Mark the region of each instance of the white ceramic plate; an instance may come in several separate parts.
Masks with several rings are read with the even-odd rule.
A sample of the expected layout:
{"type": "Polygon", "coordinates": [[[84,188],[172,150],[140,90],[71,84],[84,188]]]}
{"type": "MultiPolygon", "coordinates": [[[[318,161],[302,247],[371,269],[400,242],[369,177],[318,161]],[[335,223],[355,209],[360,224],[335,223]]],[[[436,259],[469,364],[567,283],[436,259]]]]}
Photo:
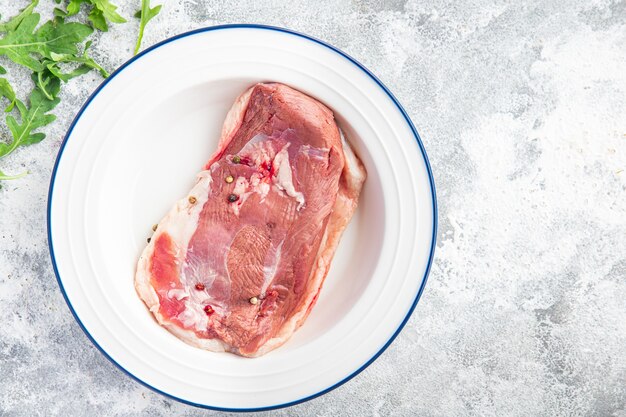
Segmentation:
{"type": "Polygon", "coordinates": [[[255,410],[282,407],[316,397],[340,385],[365,368],[390,344],[408,319],[424,287],[434,251],[436,224],[436,203],[433,181],[425,151],[409,118],[388,90],[364,67],[340,51],[317,40],[282,29],[250,25],[232,25],[204,29],[180,35],[160,43],[122,66],[94,92],[76,117],[59,152],[50,187],[48,219],[50,249],[55,271],[68,305],[90,339],[110,359],[131,376],[152,389],[189,404],[224,410],[255,410]],[[188,193],[196,175],[216,147],[224,116],[238,94],[259,80],[283,82],[320,100],[330,107],[369,173],[357,212],[343,238],[319,300],[305,324],[284,346],[262,357],[248,360],[231,354],[206,352],[187,345],[156,324],[135,291],[132,283],[137,260],[153,225],[159,221],[175,201],[188,193]]]}

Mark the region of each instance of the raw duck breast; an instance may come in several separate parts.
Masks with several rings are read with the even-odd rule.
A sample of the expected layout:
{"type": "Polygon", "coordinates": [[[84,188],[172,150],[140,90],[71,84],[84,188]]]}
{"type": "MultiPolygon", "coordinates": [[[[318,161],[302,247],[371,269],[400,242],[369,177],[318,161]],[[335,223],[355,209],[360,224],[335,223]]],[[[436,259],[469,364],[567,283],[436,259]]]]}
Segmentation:
{"type": "Polygon", "coordinates": [[[256,84],[238,97],[226,118],[218,148],[198,176],[195,185],[185,198],[177,202],[161,222],[139,259],[135,281],[136,290],[158,322],[176,336],[191,345],[212,351],[226,351],[250,357],[262,355],[283,344],[305,320],[316,302],[341,235],[356,208],[359,194],[366,176],[363,166],[342,137],[331,111],[321,103],[281,83],[256,84]]]}

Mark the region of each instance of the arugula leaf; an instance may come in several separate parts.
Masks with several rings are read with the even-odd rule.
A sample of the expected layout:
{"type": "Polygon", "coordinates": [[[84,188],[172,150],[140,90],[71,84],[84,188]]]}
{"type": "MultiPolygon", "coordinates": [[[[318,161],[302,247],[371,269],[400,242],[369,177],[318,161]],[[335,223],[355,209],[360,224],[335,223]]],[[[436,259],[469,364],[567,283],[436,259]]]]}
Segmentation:
{"type": "Polygon", "coordinates": [[[153,8],[150,8],[150,0],[142,0],[142,5],[141,10],[136,13],[135,16],[140,18],[140,24],[138,38],[135,46],[134,55],[136,55],[139,51],[141,44],[143,38],[144,30],[148,22],[153,18],[158,15],[163,5],[158,5],[153,8]]]}
{"type": "MultiPolygon", "coordinates": [[[[10,103],[7,106],[4,111],[9,112],[14,108],[16,99],[16,95],[12,86],[6,78],[0,78],[0,96],[8,99],[10,103]]],[[[7,73],[6,69],[0,65],[0,75],[3,75],[7,73]]]]}
{"type": "Polygon", "coordinates": [[[108,31],[108,25],[104,16],[103,13],[94,7],[88,15],[88,18],[92,24],[94,28],[103,32],[108,31]]]}
{"type": "Polygon", "coordinates": [[[52,82],[55,76],[48,70],[44,70],[44,71],[33,73],[31,77],[33,81],[42,94],[49,100],[55,100],[55,93],[59,92],[52,89],[53,85],[52,82]]]}
{"type": "Polygon", "coordinates": [[[4,24],[0,24],[0,32],[8,32],[13,31],[17,28],[24,18],[32,14],[33,10],[38,4],[40,0],[32,0],[30,5],[23,9],[18,15],[14,17],[4,24]]]}
{"type": "Polygon", "coordinates": [[[39,142],[45,138],[45,134],[40,132],[34,133],[33,131],[50,123],[56,119],[55,115],[49,113],[60,101],[57,97],[60,87],[60,81],[56,78],[51,78],[48,82],[48,89],[55,98],[51,100],[41,91],[37,88],[32,91],[29,100],[29,108],[21,100],[16,99],[16,106],[18,110],[20,119],[19,123],[11,114],[6,117],[6,121],[13,138],[12,142],[6,143],[0,143],[0,158],[12,153],[17,147],[30,145],[39,142]]]}
{"type": "MultiPolygon", "coordinates": [[[[0,78],[0,95],[6,98],[10,101],[9,105],[5,108],[5,112],[10,112],[15,105],[16,101],[16,96],[13,88],[7,79],[3,78],[0,78]]],[[[1,69],[4,70],[4,68],[1,69]]]]}
{"type": "Polygon", "coordinates": [[[110,2],[110,0],[70,0],[67,9],[68,15],[76,15],[80,10],[81,4],[85,3],[91,6],[88,17],[94,28],[104,32],[108,31],[108,22],[115,23],[125,23],[126,19],[117,13],[117,6],[110,2]]]}
{"type": "Polygon", "coordinates": [[[70,0],[69,4],[67,6],[67,14],[71,16],[76,14],[80,11],[80,7],[83,2],[87,2],[89,0],[70,0]]]}
{"type": "Polygon", "coordinates": [[[42,68],[38,60],[31,56],[31,52],[36,52],[42,43],[36,41],[31,34],[39,20],[39,15],[31,14],[22,20],[15,31],[9,33],[2,39],[0,39],[0,54],[5,54],[16,63],[27,67],[34,70],[41,70],[42,68]]]}
{"type": "Polygon", "coordinates": [[[106,79],[110,74],[87,54],[88,50],[92,43],[90,40],[85,45],[83,54],[79,56],[70,54],[61,54],[51,53],[51,60],[45,60],[44,64],[51,73],[58,78],[66,82],[75,77],[90,71],[92,69],[96,69],[106,79]],[[66,64],[68,63],[78,63],[80,65],[72,71],[68,73],[63,73],[58,64],[66,64]]]}
{"type": "Polygon", "coordinates": [[[94,31],[89,26],[78,23],[65,23],[62,18],[58,17],[43,24],[39,29],[35,30],[40,18],[40,14],[32,13],[24,18],[14,31],[8,32],[6,36],[0,40],[0,55],[5,55],[17,64],[25,66],[36,72],[42,71],[44,67],[40,61],[32,55],[37,54],[51,59],[51,52],[65,54],[78,54],[77,44],[81,42],[94,31]]]}
{"type": "Polygon", "coordinates": [[[97,9],[101,11],[105,19],[113,23],[124,23],[128,21],[116,12],[117,6],[113,4],[108,0],[91,0],[91,1],[97,9]]]}
{"type": "Polygon", "coordinates": [[[54,17],[55,16],[64,18],[69,15],[68,14],[67,11],[64,10],[60,8],[55,7],[53,10],[54,17]]]}
{"type": "Polygon", "coordinates": [[[46,68],[53,76],[65,82],[66,82],[73,78],[84,74],[94,69],[98,70],[103,77],[107,78],[110,74],[90,57],[67,55],[60,55],[54,54],[54,61],[43,61],[46,68]],[[63,72],[59,64],[66,64],[69,63],[76,63],[81,64],[68,72],[63,72]]]}

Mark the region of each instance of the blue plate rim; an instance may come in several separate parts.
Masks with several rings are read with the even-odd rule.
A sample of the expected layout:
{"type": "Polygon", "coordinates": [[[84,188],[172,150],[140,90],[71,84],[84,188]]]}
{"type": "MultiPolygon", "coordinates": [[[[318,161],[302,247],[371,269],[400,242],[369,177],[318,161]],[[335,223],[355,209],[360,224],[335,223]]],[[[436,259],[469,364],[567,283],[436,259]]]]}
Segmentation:
{"type": "Polygon", "coordinates": [[[191,406],[217,411],[232,412],[255,412],[273,410],[293,406],[313,399],[323,395],[346,383],[360,373],[375,361],[392,343],[407,323],[419,301],[426,285],[434,257],[438,225],[438,211],[434,178],[428,157],[419,134],[410,118],[400,103],[386,86],[371,72],[363,65],[351,56],[337,48],[319,39],[293,30],[274,26],[257,24],[226,24],[201,28],[182,33],[166,39],[149,47],[123,64],[98,86],[85,102],[71,123],[61,145],[52,171],[48,194],[47,213],[47,231],[50,256],[57,282],[67,305],[79,326],[94,346],[111,362],[124,373],[142,385],[166,397],[191,406]],[[381,349],[364,364],[348,376],[331,386],[312,395],[286,403],[254,408],[226,408],[191,402],[158,389],[152,386],[127,370],[114,360],[96,341],[85,327],[75,311],[66,293],[58,270],[54,253],[51,230],[51,204],[57,170],[65,147],[76,124],[88,106],[103,88],[114,78],[132,63],[155,49],[179,39],[201,33],[220,30],[239,29],[243,28],[275,31],[302,38],[328,48],[349,61],[366,74],[389,96],[403,116],[411,129],[418,144],[427,169],[432,197],[433,221],[433,229],[428,261],[421,285],[407,314],[394,333],[381,349]]]}

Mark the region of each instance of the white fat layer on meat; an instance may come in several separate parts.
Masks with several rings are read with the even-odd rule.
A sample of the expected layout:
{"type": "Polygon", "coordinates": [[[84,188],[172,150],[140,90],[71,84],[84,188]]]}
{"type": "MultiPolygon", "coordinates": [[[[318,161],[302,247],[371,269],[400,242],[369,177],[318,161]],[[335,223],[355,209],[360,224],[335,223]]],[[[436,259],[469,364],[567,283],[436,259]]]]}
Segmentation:
{"type": "Polygon", "coordinates": [[[250,180],[250,185],[252,186],[253,190],[259,194],[261,198],[259,202],[263,203],[270,189],[270,185],[265,181],[261,181],[262,175],[258,173],[253,173],[250,180]]]}
{"type": "Polygon", "coordinates": [[[272,245],[266,255],[263,270],[264,276],[264,280],[263,284],[261,288],[261,296],[265,296],[267,289],[273,280],[275,276],[277,269],[281,259],[282,251],[284,240],[279,243],[279,245],[275,246],[272,245]]]}
{"type": "Polygon", "coordinates": [[[299,150],[299,153],[304,153],[310,158],[317,159],[323,161],[327,161],[330,150],[329,148],[319,148],[313,147],[309,145],[302,145],[299,150]]]}
{"type": "MultiPolygon", "coordinates": [[[[201,212],[210,195],[210,186],[212,181],[211,172],[207,170],[201,172],[197,177],[197,182],[185,199],[180,200],[168,216],[167,221],[162,221],[164,227],[157,229],[157,232],[166,232],[172,237],[172,241],[176,243],[175,259],[179,260],[186,259],[188,254],[189,243],[196,230],[201,212]],[[197,200],[193,204],[188,201],[192,196],[197,200]],[[176,221],[178,217],[185,218],[185,221],[176,221]]],[[[191,278],[186,275],[183,270],[183,265],[179,265],[179,279],[184,289],[172,289],[168,291],[167,296],[179,300],[184,300],[185,310],[178,315],[178,319],[187,327],[192,327],[198,330],[206,329],[209,320],[203,310],[208,296],[205,291],[198,291],[192,290],[196,282],[190,282],[191,278]]]]}
{"type": "Polygon", "coordinates": [[[346,178],[350,183],[351,188],[360,188],[365,179],[365,174],[360,162],[352,149],[350,144],[346,140],[342,130],[339,129],[343,149],[344,153],[345,165],[350,173],[351,174],[346,176],[346,178]]]}
{"type": "MultiPolygon", "coordinates": [[[[196,183],[186,198],[179,200],[175,207],[161,223],[166,225],[162,228],[157,229],[157,233],[162,232],[167,232],[177,244],[177,251],[184,252],[188,246],[189,242],[197,227],[199,217],[203,207],[209,197],[212,180],[210,171],[206,170],[198,174],[196,183]],[[190,197],[194,197],[197,201],[192,204],[188,201],[190,197]],[[185,221],[175,221],[179,217],[185,221]]],[[[184,258],[185,253],[180,253],[176,252],[176,259],[184,258]]]]}
{"type": "Polygon", "coordinates": [[[236,195],[240,198],[235,202],[230,204],[233,211],[235,215],[239,215],[240,209],[243,204],[247,199],[250,194],[249,192],[245,192],[248,190],[250,184],[248,180],[243,176],[239,176],[235,181],[235,185],[232,193],[236,195]]]}
{"type": "Polygon", "coordinates": [[[271,143],[267,135],[260,133],[249,140],[243,148],[239,152],[240,155],[249,157],[256,166],[260,166],[262,163],[271,161],[273,152],[271,143]]]}
{"type": "Polygon", "coordinates": [[[242,152],[244,152],[250,148],[254,145],[260,142],[266,141],[269,137],[263,133],[259,133],[254,136],[254,137],[250,139],[242,149],[242,152]]]}
{"type": "Polygon", "coordinates": [[[186,266],[181,272],[180,278],[181,282],[187,290],[187,296],[184,300],[185,309],[176,317],[187,327],[194,328],[198,331],[206,330],[208,323],[208,318],[203,308],[209,303],[217,313],[223,314],[225,310],[221,303],[211,297],[208,292],[218,277],[218,273],[211,268],[204,262],[194,262],[195,258],[192,256],[188,256],[186,266]],[[200,282],[206,286],[204,290],[199,290],[195,289],[195,285],[200,282]],[[202,277],[201,282],[197,277],[202,277]]]}
{"type": "Polygon", "coordinates": [[[211,305],[216,314],[223,315],[225,311],[222,305],[211,297],[208,292],[216,276],[214,272],[214,279],[207,278],[204,290],[195,290],[195,282],[185,282],[184,286],[191,290],[184,302],[185,308],[177,317],[183,324],[186,328],[193,328],[197,331],[202,331],[207,329],[209,319],[207,315],[204,311],[205,305],[211,305]]]}
{"type": "Polygon", "coordinates": [[[187,297],[189,297],[189,294],[187,290],[183,289],[172,289],[168,291],[167,296],[169,298],[174,298],[178,300],[181,300],[187,297]]]}
{"type": "Polygon", "coordinates": [[[247,189],[249,185],[249,184],[248,180],[244,177],[240,176],[236,179],[234,190],[233,188],[233,193],[237,195],[240,195],[244,193],[247,189]]]}
{"type": "Polygon", "coordinates": [[[240,198],[235,203],[231,203],[232,209],[235,215],[239,215],[240,209],[247,199],[254,193],[260,194],[260,202],[263,203],[270,189],[270,186],[267,182],[261,181],[262,176],[258,173],[253,173],[249,181],[245,177],[239,176],[235,182],[235,186],[232,192],[240,198]]]}
{"type": "Polygon", "coordinates": [[[303,193],[296,191],[293,183],[291,166],[289,160],[289,155],[287,150],[289,146],[289,142],[276,155],[273,162],[273,166],[275,173],[273,180],[275,187],[284,192],[289,196],[293,198],[298,202],[298,206],[297,210],[300,210],[304,206],[305,202],[303,193]]]}
{"type": "Polygon", "coordinates": [[[197,331],[201,331],[206,329],[208,325],[208,317],[203,310],[204,306],[196,303],[189,302],[185,302],[185,308],[177,317],[186,328],[192,328],[197,331]]]}
{"type": "Polygon", "coordinates": [[[209,303],[217,313],[220,313],[220,309],[216,303],[212,302],[211,298],[206,292],[206,290],[200,291],[193,290],[185,300],[184,303],[185,308],[177,317],[183,324],[187,328],[193,328],[197,331],[207,330],[208,322],[208,317],[204,311],[204,307],[209,303]]]}

